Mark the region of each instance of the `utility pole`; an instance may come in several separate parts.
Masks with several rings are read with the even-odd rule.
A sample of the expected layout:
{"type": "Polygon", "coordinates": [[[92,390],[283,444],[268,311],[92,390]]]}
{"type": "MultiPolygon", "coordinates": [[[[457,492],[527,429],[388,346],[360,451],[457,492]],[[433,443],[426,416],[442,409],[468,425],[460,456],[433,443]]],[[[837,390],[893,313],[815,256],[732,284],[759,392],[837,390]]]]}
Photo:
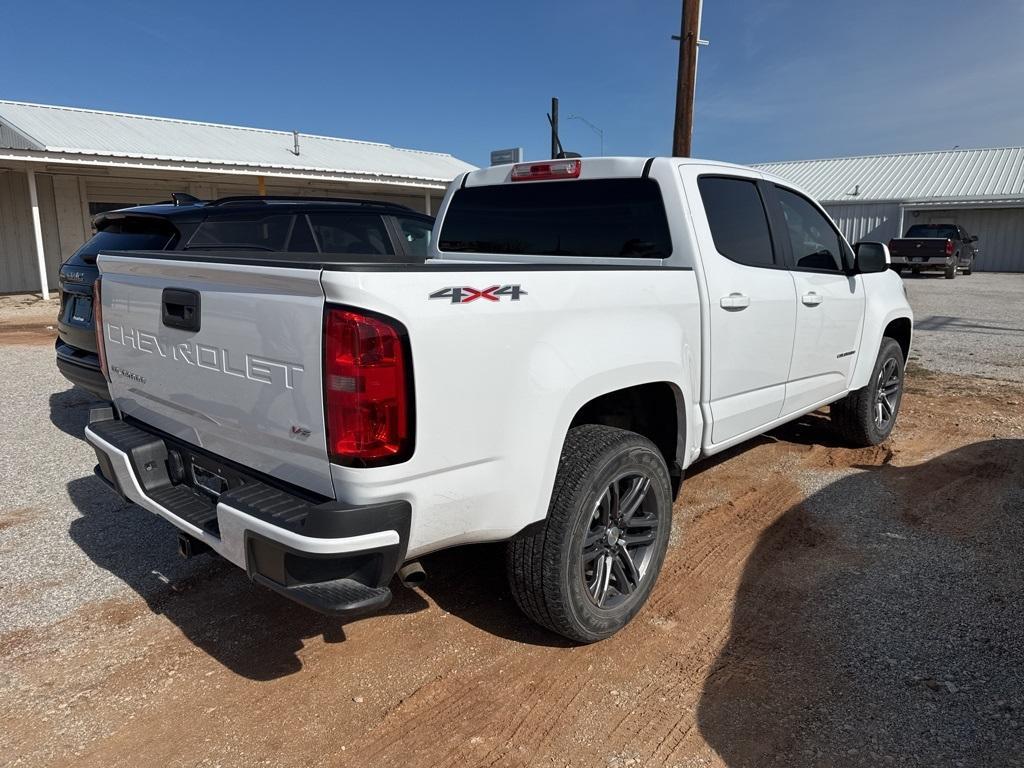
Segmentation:
{"type": "Polygon", "coordinates": [[[559,109],[559,101],[557,97],[552,97],[551,102],[551,112],[549,117],[551,126],[551,158],[556,159],[561,151],[558,135],[559,109]]]}
{"type": "Polygon", "coordinates": [[[673,155],[681,157],[691,156],[693,121],[693,116],[697,62],[697,45],[705,43],[699,39],[700,8],[702,0],[683,0],[680,36],[673,35],[673,39],[679,41],[679,59],[677,79],[677,93],[673,139],[673,155]]]}

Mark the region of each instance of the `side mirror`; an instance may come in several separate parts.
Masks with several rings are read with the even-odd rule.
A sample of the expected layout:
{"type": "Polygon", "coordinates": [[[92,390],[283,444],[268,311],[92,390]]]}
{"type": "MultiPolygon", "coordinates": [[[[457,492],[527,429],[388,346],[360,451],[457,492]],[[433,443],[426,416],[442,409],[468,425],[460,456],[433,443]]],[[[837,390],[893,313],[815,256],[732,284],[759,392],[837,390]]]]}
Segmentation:
{"type": "Polygon", "coordinates": [[[884,272],[888,267],[890,260],[888,248],[885,244],[878,242],[861,241],[854,246],[855,256],[855,263],[854,272],[863,274],[884,272]]]}

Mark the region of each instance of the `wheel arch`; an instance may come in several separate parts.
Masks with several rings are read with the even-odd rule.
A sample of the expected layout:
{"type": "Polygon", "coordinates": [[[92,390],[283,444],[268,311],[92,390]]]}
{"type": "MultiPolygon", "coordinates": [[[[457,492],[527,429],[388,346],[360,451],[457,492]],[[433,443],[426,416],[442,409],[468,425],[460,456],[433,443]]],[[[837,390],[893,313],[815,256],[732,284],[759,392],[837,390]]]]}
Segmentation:
{"type": "Polygon", "coordinates": [[[677,495],[681,485],[687,450],[686,435],[686,401],[679,386],[668,380],[633,385],[595,396],[579,408],[570,422],[569,429],[586,424],[596,424],[628,430],[650,439],[658,448],[666,462],[672,482],[673,499],[677,495]]]}

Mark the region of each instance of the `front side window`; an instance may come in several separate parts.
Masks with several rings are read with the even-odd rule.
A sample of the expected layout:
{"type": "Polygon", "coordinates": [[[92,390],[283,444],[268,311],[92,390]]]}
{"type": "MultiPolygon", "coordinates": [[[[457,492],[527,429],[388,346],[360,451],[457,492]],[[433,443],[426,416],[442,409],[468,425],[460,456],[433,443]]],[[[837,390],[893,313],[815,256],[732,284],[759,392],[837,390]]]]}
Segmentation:
{"type": "Polygon", "coordinates": [[[755,181],[733,177],[700,177],[697,182],[716,249],[719,253],[732,261],[750,266],[761,267],[774,267],[773,247],[766,213],[755,181]]]}
{"type": "Polygon", "coordinates": [[[432,235],[432,223],[426,220],[400,216],[396,216],[395,220],[398,225],[406,254],[415,258],[426,259],[432,235]]]}
{"type": "Polygon", "coordinates": [[[308,219],[321,252],[335,254],[393,255],[394,251],[381,216],[376,214],[337,212],[318,212],[309,214],[308,219]]]}
{"type": "Polygon", "coordinates": [[[439,237],[439,249],[446,252],[580,257],[631,258],[666,258],[671,255],[672,247],[668,223],[659,187],[652,179],[622,178],[502,184],[459,189],[454,195],[447,209],[439,237]]]}
{"type": "Polygon", "coordinates": [[[781,187],[776,187],[779,202],[786,225],[792,250],[794,266],[798,269],[836,271],[843,271],[843,253],[839,236],[819,210],[807,199],[791,191],[781,187]]]}

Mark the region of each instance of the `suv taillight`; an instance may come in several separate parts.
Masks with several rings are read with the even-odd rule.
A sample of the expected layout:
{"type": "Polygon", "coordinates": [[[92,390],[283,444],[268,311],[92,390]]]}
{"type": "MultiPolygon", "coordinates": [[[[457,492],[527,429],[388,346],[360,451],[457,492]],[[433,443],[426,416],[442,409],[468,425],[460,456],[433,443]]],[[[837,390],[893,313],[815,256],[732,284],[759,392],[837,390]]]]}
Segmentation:
{"type": "Polygon", "coordinates": [[[328,452],[332,462],[349,466],[375,466],[400,462],[408,458],[413,447],[411,373],[406,333],[403,326],[393,319],[354,310],[328,307],[325,313],[324,372],[324,394],[328,452]]]}
{"type": "Polygon", "coordinates": [[[954,250],[954,244],[951,239],[947,239],[946,243],[945,252],[947,256],[953,254],[954,250]]]}
{"type": "Polygon", "coordinates": [[[93,321],[96,338],[97,352],[100,369],[105,379],[109,382],[110,380],[105,352],[104,337],[104,327],[102,313],[101,282],[101,278],[97,277],[92,287],[93,299],[92,303],[93,313],[93,321]]]}

